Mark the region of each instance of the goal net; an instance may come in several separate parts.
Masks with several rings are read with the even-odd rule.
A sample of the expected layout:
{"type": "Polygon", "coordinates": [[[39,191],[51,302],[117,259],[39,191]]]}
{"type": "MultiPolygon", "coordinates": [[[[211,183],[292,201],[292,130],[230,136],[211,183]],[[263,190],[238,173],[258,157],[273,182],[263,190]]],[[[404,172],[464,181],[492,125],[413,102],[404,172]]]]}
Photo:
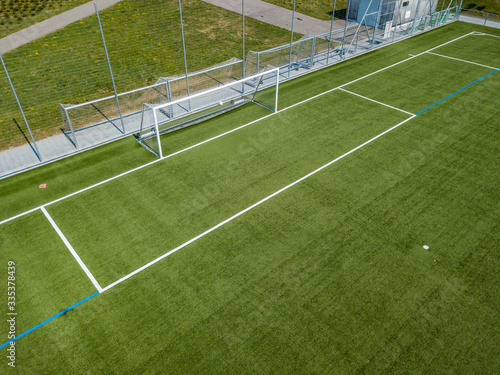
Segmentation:
{"type": "Polygon", "coordinates": [[[263,72],[207,90],[162,104],[155,105],[150,103],[143,104],[141,123],[139,132],[135,135],[138,142],[159,157],[163,157],[161,141],[161,135],[205,121],[228,111],[249,103],[253,103],[263,107],[273,112],[277,111],[278,86],[279,78],[279,68],[272,68],[263,72]]]}

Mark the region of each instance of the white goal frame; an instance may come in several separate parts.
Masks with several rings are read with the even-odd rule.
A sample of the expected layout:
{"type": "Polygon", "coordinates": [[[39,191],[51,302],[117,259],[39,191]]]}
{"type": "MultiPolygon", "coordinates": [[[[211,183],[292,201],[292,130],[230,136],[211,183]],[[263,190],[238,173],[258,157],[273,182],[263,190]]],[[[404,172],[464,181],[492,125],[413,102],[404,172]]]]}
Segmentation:
{"type": "Polygon", "coordinates": [[[157,104],[143,103],[142,117],[140,129],[136,136],[138,142],[161,159],[163,155],[160,138],[161,134],[171,131],[178,126],[180,128],[185,126],[180,125],[164,128],[159,128],[172,121],[181,119],[205,111],[205,114],[203,114],[193,120],[187,120],[187,122],[197,123],[202,121],[206,118],[211,118],[248,102],[252,102],[276,113],[278,110],[278,99],[279,77],[280,68],[273,67],[259,73],[222,85],[162,104],[157,104]],[[274,108],[266,106],[254,99],[258,91],[271,87],[275,87],[274,100],[274,108]],[[151,139],[155,137],[158,147],[158,152],[144,142],[144,139],[151,139]],[[218,92],[234,92],[233,96],[225,97],[224,102],[220,101],[220,97],[216,96],[218,92]],[[173,112],[174,105],[187,109],[184,113],[176,116],[173,112]],[[152,112],[153,119],[153,124],[145,122],[146,112],[152,112]],[[192,103],[198,100],[208,99],[204,105],[192,107],[192,103]],[[264,81],[265,76],[270,76],[264,81]],[[171,115],[170,120],[166,119],[171,115]]]}

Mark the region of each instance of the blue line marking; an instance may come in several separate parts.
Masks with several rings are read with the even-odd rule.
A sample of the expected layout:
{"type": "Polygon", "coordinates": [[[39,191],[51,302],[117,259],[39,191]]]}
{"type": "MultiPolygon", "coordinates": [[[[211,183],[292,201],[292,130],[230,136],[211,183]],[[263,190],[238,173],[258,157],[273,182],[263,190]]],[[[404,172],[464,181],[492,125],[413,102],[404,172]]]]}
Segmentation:
{"type": "Polygon", "coordinates": [[[0,349],[8,345],[12,342],[17,340],[49,322],[70,310],[83,303],[98,294],[100,293],[98,292],[97,292],[93,294],[80,301],[64,310],[34,327],[14,338],[1,345],[0,344],[0,349]]]}
{"type": "Polygon", "coordinates": [[[453,93],[435,103],[415,114],[418,115],[424,112],[440,103],[445,100],[458,93],[470,86],[474,84],[492,74],[500,69],[500,68],[498,68],[490,72],[482,77],[467,85],[453,93]]]}

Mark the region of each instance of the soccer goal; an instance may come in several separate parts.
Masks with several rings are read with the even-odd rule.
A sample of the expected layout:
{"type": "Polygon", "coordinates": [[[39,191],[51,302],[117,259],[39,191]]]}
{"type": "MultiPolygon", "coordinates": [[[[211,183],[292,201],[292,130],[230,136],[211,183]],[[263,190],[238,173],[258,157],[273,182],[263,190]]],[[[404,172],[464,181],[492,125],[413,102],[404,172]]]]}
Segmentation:
{"type": "Polygon", "coordinates": [[[263,72],[201,92],[165,103],[156,105],[149,103],[143,104],[141,123],[139,132],[135,135],[138,142],[159,157],[163,157],[160,135],[202,122],[248,103],[253,103],[276,113],[277,109],[279,74],[279,68],[272,68],[263,72]]]}

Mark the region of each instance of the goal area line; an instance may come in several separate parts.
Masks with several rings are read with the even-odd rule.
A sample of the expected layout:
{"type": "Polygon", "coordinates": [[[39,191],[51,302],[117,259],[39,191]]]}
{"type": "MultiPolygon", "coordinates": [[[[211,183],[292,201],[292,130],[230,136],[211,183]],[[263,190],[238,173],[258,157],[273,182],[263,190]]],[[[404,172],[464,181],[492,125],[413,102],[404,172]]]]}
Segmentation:
{"type": "Polygon", "coordinates": [[[178,151],[147,163],[104,180],[59,198],[0,221],[0,225],[4,224],[11,221],[39,210],[43,207],[47,207],[54,204],[82,193],[137,171],[150,166],[165,159],[175,156],[227,135],[275,115],[308,102],[338,89],[346,86],[403,63],[448,44],[455,42],[470,35],[478,35],[476,31],[473,31],[438,45],[418,54],[412,56],[368,74],[336,87],[328,90],[296,103],[270,114],[210,138],[178,151]]]}

